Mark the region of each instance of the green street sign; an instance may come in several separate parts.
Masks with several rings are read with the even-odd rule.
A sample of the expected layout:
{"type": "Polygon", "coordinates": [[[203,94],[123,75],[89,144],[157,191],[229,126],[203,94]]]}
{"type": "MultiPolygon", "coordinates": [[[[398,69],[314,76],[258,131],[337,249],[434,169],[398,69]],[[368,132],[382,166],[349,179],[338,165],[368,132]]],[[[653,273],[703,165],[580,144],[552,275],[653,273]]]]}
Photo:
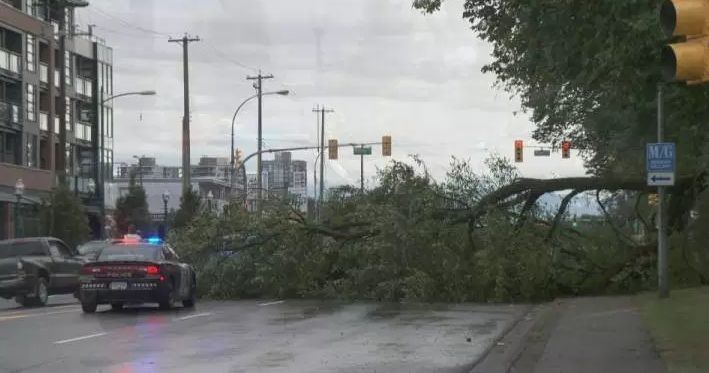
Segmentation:
{"type": "Polygon", "coordinates": [[[372,153],[372,148],[370,147],[354,147],[354,155],[371,155],[372,153]]]}

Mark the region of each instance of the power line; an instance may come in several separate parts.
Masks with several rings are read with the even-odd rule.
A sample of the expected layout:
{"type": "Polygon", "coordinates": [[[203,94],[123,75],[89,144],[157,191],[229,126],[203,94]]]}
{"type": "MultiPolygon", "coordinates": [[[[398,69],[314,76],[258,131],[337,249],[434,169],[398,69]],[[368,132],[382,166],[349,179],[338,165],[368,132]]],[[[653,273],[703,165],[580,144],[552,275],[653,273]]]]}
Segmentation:
{"type": "Polygon", "coordinates": [[[128,27],[130,27],[146,33],[157,35],[165,37],[170,37],[170,34],[143,27],[141,26],[125,20],[119,17],[106,13],[101,10],[97,8],[88,8],[89,11],[94,11],[103,16],[109,18],[113,19],[119,22],[128,27]]]}
{"type": "Polygon", "coordinates": [[[217,48],[207,41],[204,41],[204,45],[208,47],[214,52],[216,56],[227,62],[229,62],[235,65],[254,72],[258,72],[258,69],[240,62],[228,56],[223,53],[217,48]]]}

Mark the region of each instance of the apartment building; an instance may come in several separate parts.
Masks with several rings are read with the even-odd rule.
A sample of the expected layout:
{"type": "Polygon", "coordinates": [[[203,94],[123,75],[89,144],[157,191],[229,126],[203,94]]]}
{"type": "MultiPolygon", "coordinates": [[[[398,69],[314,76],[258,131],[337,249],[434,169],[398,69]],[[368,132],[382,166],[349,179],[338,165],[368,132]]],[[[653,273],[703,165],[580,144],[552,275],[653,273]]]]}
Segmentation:
{"type": "Polygon", "coordinates": [[[101,39],[74,26],[74,7],[88,5],[77,0],[46,1],[26,0],[0,0],[0,239],[22,235],[27,236],[41,233],[36,217],[37,205],[61,179],[81,197],[87,208],[92,231],[97,235],[101,228],[100,209],[103,192],[104,179],[111,177],[113,158],[113,115],[111,102],[101,103],[102,99],[112,96],[112,49],[101,39]],[[15,194],[15,185],[24,184],[23,194],[15,194]],[[65,52],[61,53],[62,40],[65,52]]]}

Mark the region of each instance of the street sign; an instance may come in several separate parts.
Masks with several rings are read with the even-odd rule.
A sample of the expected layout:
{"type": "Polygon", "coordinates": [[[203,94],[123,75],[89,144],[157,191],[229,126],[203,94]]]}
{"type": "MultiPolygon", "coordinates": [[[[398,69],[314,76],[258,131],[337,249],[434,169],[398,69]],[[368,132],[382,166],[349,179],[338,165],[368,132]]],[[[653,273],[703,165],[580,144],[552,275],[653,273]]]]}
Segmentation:
{"type": "Polygon", "coordinates": [[[372,148],[370,147],[354,147],[354,155],[371,155],[372,153],[372,148]]]}
{"type": "Polygon", "coordinates": [[[539,149],[534,151],[534,156],[541,157],[549,157],[550,155],[550,150],[543,149],[539,149]]]}
{"type": "Polygon", "coordinates": [[[673,172],[654,172],[648,173],[647,180],[647,186],[673,186],[675,177],[673,172]]]}
{"type": "Polygon", "coordinates": [[[670,186],[674,185],[675,173],[675,143],[648,143],[646,147],[646,158],[647,184],[650,186],[670,186]]]}

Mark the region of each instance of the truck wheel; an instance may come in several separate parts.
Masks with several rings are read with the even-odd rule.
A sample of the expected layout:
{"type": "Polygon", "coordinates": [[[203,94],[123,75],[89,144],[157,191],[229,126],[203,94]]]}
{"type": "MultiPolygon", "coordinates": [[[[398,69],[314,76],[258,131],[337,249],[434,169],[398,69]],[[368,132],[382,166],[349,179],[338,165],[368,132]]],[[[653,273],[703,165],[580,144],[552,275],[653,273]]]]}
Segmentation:
{"type": "Polygon", "coordinates": [[[48,301],[49,293],[47,280],[43,277],[39,277],[36,284],[35,289],[35,293],[34,304],[41,307],[46,306],[48,301]]]}
{"type": "Polygon", "coordinates": [[[96,311],[97,307],[97,303],[93,302],[84,302],[82,301],[81,305],[83,313],[93,313],[96,311]]]}

